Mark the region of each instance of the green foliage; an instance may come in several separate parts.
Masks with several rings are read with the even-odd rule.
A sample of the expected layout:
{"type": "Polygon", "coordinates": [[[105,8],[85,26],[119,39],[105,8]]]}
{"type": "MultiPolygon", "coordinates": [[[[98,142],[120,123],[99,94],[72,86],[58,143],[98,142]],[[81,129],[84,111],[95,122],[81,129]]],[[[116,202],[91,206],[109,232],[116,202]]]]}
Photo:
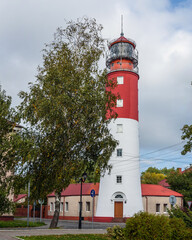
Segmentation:
{"type": "Polygon", "coordinates": [[[186,206],[186,202],[192,200],[192,171],[186,171],[183,173],[182,174],[176,171],[177,172],[175,172],[171,174],[167,177],[167,181],[169,184],[172,190],[174,190],[184,195],[185,204],[186,206]]]}
{"type": "Polygon", "coordinates": [[[9,213],[13,211],[14,209],[14,204],[10,201],[9,200],[7,196],[7,194],[5,190],[6,189],[3,189],[0,185],[0,215],[2,215],[4,213],[9,213]]]}
{"type": "Polygon", "coordinates": [[[43,65],[39,67],[35,85],[31,83],[29,93],[21,91],[20,95],[22,102],[18,109],[21,117],[26,125],[31,127],[20,132],[17,136],[16,141],[12,143],[12,149],[14,149],[15,161],[11,163],[16,172],[13,181],[15,190],[20,190],[30,179],[31,187],[31,199],[43,199],[46,195],[54,190],[60,195],[62,189],[67,187],[70,183],[72,179],[79,179],[85,170],[88,175],[93,173],[94,177],[96,176],[98,171],[102,174],[106,169],[110,169],[108,161],[117,144],[117,142],[110,133],[108,126],[112,118],[118,116],[112,109],[116,102],[117,96],[113,95],[110,90],[115,86],[113,82],[107,83],[106,70],[99,70],[98,63],[104,52],[104,41],[101,35],[102,26],[97,24],[95,19],[89,19],[85,18],[76,22],[70,21],[65,29],[58,28],[52,43],[47,45],[43,52],[43,65]],[[107,112],[110,118],[106,119],[107,112]],[[107,85],[108,92],[105,90],[107,85]]]}
{"type": "Polygon", "coordinates": [[[171,235],[171,228],[169,224],[169,220],[166,216],[149,214],[145,212],[141,212],[137,214],[135,214],[132,218],[128,219],[127,219],[125,231],[125,239],[135,239],[140,240],[138,239],[147,240],[155,240],[153,239],[159,240],[166,239],[170,239],[171,235]]]}
{"type": "Polygon", "coordinates": [[[166,178],[168,176],[173,172],[175,172],[175,168],[173,167],[174,168],[169,168],[169,169],[165,167],[166,168],[159,169],[154,167],[150,167],[144,172],[142,172],[141,177],[141,179],[142,183],[149,184],[157,184],[162,180],[166,178]]]}
{"type": "Polygon", "coordinates": [[[135,214],[132,218],[128,219],[126,223],[125,234],[125,239],[138,240],[142,240],[146,239],[148,240],[161,239],[169,240],[167,239],[174,240],[185,240],[192,239],[192,230],[187,227],[185,222],[179,217],[173,214],[172,214],[170,218],[166,216],[162,215],[155,215],[144,212],[140,212],[142,213],[135,214]]]}
{"type": "Polygon", "coordinates": [[[78,240],[76,239],[81,240],[110,240],[110,238],[104,234],[66,234],[64,235],[56,235],[40,236],[34,236],[28,237],[30,236],[24,236],[26,237],[21,236],[22,239],[29,240],[78,240]]]}
{"type": "Polygon", "coordinates": [[[0,87],[0,216],[4,213],[8,213],[12,212],[14,208],[14,204],[9,201],[8,196],[10,191],[9,187],[8,174],[10,175],[10,170],[12,170],[9,165],[10,160],[14,158],[14,156],[10,155],[8,159],[8,153],[10,150],[10,143],[11,139],[14,139],[13,131],[15,126],[14,121],[14,109],[11,108],[11,97],[7,96],[5,91],[1,89],[1,85],[0,87]]]}
{"type": "Polygon", "coordinates": [[[4,189],[6,186],[6,177],[5,179],[8,170],[7,151],[8,151],[10,147],[9,144],[10,136],[9,136],[13,131],[14,125],[12,121],[13,121],[13,115],[14,111],[11,107],[11,97],[7,96],[5,91],[1,89],[1,85],[0,87],[0,177],[0,184],[4,189]]]}
{"type": "Polygon", "coordinates": [[[182,152],[180,153],[183,155],[188,154],[186,153],[191,152],[192,148],[192,125],[184,125],[182,129],[182,135],[181,139],[183,140],[187,140],[187,142],[184,146],[184,148],[182,152]]]}
{"type": "Polygon", "coordinates": [[[182,209],[178,207],[172,207],[172,208],[167,210],[169,215],[171,219],[174,218],[179,218],[183,220],[188,228],[192,228],[192,212],[187,209],[186,208],[182,209]]]}
{"type": "Polygon", "coordinates": [[[192,232],[191,230],[187,228],[185,222],[180,218],[174,217],[170,219],[170,225],[172,230],[171,239],[176,240],[187,240],[192,239],[192,232]]]}
{"type": "Polygon", "coordinates": [[[111,228],[112,227],[107,228],[107,235],[112,239],[121,240],[125,239],[125,229],[117,225],[118,226],[115,226],[111,228]]]}
{"type": "MultiPolygon", "coordinates": [[[[23,227],[27,227],[27,221],[17,220],[13,220],[15,221],[0,221],[0,228],[12,228],[23,227]]],[[[29,227],[37,227],[45,225],[45,223],[41,222],[29,222],[29,227]]]]}
{"type": "Polygon", "coordinates": [[[142,180],[141,178],[142,183],[149,184],[158,184],[161,180],[165,179],[165,175],[161,173],[157,173],[151,172],[153,173],[147,172],[145,172],[142,176],[142,180]]]}

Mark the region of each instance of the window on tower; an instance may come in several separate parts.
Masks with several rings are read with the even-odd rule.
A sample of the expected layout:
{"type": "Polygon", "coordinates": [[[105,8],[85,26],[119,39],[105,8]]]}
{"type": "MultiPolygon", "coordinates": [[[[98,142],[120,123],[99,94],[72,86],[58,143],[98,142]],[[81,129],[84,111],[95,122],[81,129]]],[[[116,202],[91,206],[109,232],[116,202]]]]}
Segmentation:
{"type": "Polygon", "coordinates": [[[118,99],[117,102],[117,107],[123,107],[123,99],[118,99]]]}
{"type": "Polygon", "coordinates": [[[118,148],[120,149],[117,149],[117,157],[122,157],[122,149],[118,148]]]}
{"type": "Polygon", "coordinates": [[[117,83],[118,85],[123,84],[124,84],[124,77],[122,76],[118,76],[117,79],[117,83]]]}
{"type": "MultiPolygon", "coordinates": [[[[121,175],[117,175],[116,178],[116,183],[119,183],[117,184],[122,183],[122,176],[121,175]]],[[[118,194],[118,196],[119,196],[119,195],[118,194]]]]}
{"type": "Polygon", "coordinates": [[[117,124],[117,133],[123,133],[123,124],[117,124]]]}

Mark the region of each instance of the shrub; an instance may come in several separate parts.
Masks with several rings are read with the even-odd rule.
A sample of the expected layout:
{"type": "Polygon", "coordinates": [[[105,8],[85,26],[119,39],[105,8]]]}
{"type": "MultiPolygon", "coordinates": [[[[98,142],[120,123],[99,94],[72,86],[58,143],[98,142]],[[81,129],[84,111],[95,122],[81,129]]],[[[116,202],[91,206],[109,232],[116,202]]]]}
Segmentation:
{"type": "Polygon", "coordinates": [[[169,210],[168,208],[168,213],[170,217],[170,218],[174,218],[174,217],[182,219],[185,223],[187,227],[192,228],[192,212],[187,209],[182,209],[178,207],[173,207],[169,210]]]}
{"type": "Polygon", "coordinates": [[[107,235],[112,239],[121,240],[125,239],[124,234],[124,228],[123,228],[119,226],[115,226],[112,228],[107,228],[107,235]]]}
{"type": "Polygon", "coordinates": [[[174,218],[171,218],[169,222],[170,222],[171,230],[171,239],[176,240],[187,240],[192,239],[192,231],[186,227],[186,225],[184,221],[180,218],[172,217],[174,218]]]}
{"type": "Polygon", "coordinates": [[[155,215],[144,212],[141,212],[136,214],[131,218],[126,221],[125,235],[125,239],[136,240],[160,240],[171,239],[172,231],[171,227],[169,223],[169,218],[165,216],[161,215],[155,215]]]}

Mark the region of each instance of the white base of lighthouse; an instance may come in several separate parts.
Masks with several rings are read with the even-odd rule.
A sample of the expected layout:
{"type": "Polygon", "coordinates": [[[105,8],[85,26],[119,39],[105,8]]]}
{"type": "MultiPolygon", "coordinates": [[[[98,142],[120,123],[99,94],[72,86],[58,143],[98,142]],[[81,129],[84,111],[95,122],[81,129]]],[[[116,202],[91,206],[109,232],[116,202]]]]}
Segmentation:
{"type": "Polygon", "coordinates": [[[113,166],[110,175],[107,172],[104,177],[101,177],[100,181],[99,196],[98,200],[96,213],[96,217],[131,217],[136,213],[143,210],[141,188],[140,178],[139,159],[139,140],[138,121],[130,119],[124,118],[117,118],[109,127],[111,128],[111,132],[115,139],[119,141],[119,146],[118,144],[117,149],[122,149],[122,156],[117,156],[117,150],[113,153],[109,162],[113,166]],[[120,130],[122,126],[122,131],[120,130]]]}

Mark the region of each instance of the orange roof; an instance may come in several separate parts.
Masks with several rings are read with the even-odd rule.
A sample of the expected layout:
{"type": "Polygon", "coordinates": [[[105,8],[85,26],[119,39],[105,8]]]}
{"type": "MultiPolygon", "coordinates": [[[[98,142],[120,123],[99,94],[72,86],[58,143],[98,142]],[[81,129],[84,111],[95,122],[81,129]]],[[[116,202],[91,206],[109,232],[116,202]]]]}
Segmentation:
{"type": "MultiPolygon", "coordinates": [[[[183,195],[179,193],[161,186],[160,185],[146,184],[141,184],[142,196],[169,196],[173,195],[177,197],[183,197],[183,195]]],[[[80,194],[80,183],[76,184],[70,184],[66,189],[62,191],[61,196],[79,196],[80,194]]],[[[82,195],[90,195],[91,190],[93,189],[95,190],[95,194],[98,195],[99,193],[99,183],[83,183],[82,191],[82,195]]],[[[49,194],[48,197],[54,197],[55,195],[54,191],[53,193],[49,194]]]]}
{"type": "Polygon", "coordinates": [[[147,184],[141,184],[142,194],[142,196],[169,196],[173,195],[177,197],[183,197],[183,195],[177,192],[166,188],[159,185],[147,184]]]}

